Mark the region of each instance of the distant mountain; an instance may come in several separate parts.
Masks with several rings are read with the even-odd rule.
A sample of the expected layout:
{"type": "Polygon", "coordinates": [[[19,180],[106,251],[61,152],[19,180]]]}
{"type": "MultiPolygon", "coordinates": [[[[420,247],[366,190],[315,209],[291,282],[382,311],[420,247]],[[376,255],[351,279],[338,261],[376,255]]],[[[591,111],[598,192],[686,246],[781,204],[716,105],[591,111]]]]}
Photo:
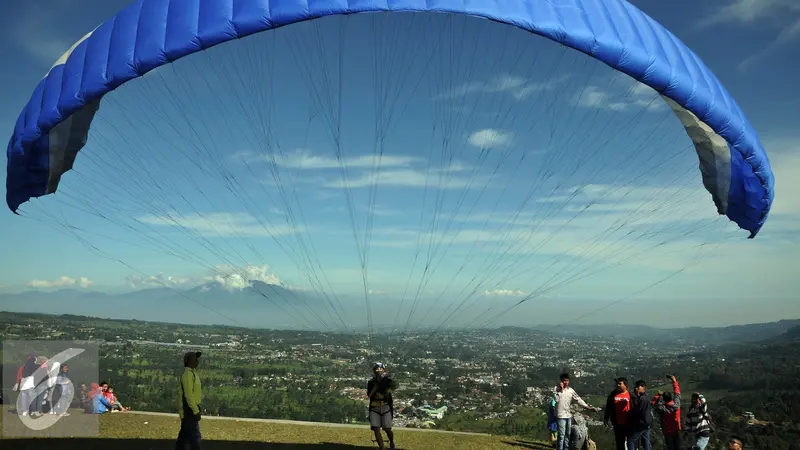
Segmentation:
{"type": "Polygon", "coordinates": [[[251,327],[272,327],[285,326],[291,328],[312,322],[308,308],[317,308],[321,305],[315,296],[258,281],[251,281],[250,286],[242,289],[228,289],[220,283],[213,282],[187,289],[160,287],[117,294],[71,289],[63,289],[49,292],[32,291],[10,294],[0,294],[0,310],[15,312],[40,312],[50,314],[68,314],[120,319],[132,319],[148,321],[169,321],[193,324],[224,324],[251,327]]]}
{"type": "MultiPolygon", "coordinates": [[[[718,327],[695,327],[672,329],[664,329],[646,326],[617,324],[599,325],[568,325],[556,327],[548,326],[538,326],[533,329],[577,336],[612,336],[658,342],[669,341],[679,341],[696,344],[716,345],[725,343],[748,342],[757,342],[772,339],[780,336],[795,328],[800,327],[800,319],[795,320],[783,320],[776,322],[718,327]]],[[[800,331],[793,331],[799,334],[800,331]]]]}

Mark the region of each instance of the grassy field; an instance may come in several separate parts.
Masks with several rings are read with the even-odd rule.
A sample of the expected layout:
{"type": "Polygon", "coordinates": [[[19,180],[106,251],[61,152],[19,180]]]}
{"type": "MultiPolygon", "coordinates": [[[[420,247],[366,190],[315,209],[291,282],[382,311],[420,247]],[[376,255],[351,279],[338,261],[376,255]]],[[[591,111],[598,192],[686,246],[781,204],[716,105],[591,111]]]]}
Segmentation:
{"type": "MultiPolygon", "coordinates": [[[[306,449],[319,450],[345,450],[377,448],[370,431],[364,427],[324,425],[212,418],[208,417],[201,422],[204,449],[271,450],[275,449],[292,450],[306,449]]],[[[69,430],[80,426],[86,429],[85,421],[98,419],[99,436],[64,438],[2,437],[2,450],[28,449],[33,450],[57,448],[61,450],[84,450],[96,448],[105,448],[117,450],[150,450],[174,448],[174,441],[179,428],[178,416],[121,413],[99,416],[87,416],[78,412],[62,419],[47,431],[69,436],[69,430]]],[[[476,435],[405,429],[396,429],[395,434],[398,449],[411,450],[435,449],[450,450],[535,449],[542,450],[552,448],[548,445],[532,441],[501,436],[476,435]]],[[[18,419],[9,409],[4,409],[3,428],[5,436],[13,428],[19,434],[21,424],[18,419]]]]}

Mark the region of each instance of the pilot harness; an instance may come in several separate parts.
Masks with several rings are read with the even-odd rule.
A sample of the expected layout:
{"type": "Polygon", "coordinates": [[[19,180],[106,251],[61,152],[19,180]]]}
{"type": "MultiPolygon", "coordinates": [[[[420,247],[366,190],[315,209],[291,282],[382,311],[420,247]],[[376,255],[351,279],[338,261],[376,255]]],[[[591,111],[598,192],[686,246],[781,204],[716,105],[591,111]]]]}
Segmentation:
{"type": "Polygon", "coordinates": [[[392,419],[394,416],[393,401],[373,400],[372,397],[376,392],[379,387],[379,383],[376,381],[375,385],[372,390],[372,391],[368,393],[369,401],[369,409],[373,412],[381,416],[390,413],[392,414],[392,419]],[[385,405],[389,405],[389,410],[384,412],[380,412],[380,408],[385,405]]]}

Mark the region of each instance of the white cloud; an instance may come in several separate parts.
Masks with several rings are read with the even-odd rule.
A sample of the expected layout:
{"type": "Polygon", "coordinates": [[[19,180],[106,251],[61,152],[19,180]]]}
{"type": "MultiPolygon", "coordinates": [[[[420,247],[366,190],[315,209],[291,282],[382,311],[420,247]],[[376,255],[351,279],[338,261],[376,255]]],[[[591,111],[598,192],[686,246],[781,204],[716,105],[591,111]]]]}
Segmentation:
{"type": "MultiPolygon", "coordinates": [[[[486,252],[499,246],[510,247],[516,256],[507,258],[511,273],[502,270],[490,276],[495,284],[516,283],[524,290],[533,292],[553,276],[558,280],[568,279],[584,269],[590,273],[621,261],[610,279],[617,280],[632,273],[645,274],[640,282],[643,288],[664,274],[686,269],[679,278],[695,276],[694,287],[703,286],[703,277],[725,278],[744,257],[777,267],[790,266],[798,258],[800,247],[800,182],[796,181],[796,174],[800,172],[800,139],[764,140],[776,179],[776,195],[770,218],[755,241],[745,239],[747,233],[739,229],[725,217],[718,216],[710,197],[699,181],[664,187],[612,186],[597,184],[564,189],[550,198],[540,198],[538,204],[546,210],[562,210],[534,227],[530,226],[531,212],[527,209],[505,236],[492,226],[482,229],[467,224],[457,236],[456,230],[432,237],[444,247],[452,240],[454,245],[448,253],[448,261],[456,261],[457,246],[467,250],[477,241],[480,252],[486,252]],[[561,260],[552,267],[548,265],[554,256],[561,260]],[[569,200],[566,207],[551,204],[569,200]],[[584,207],[592,200],[594,205],[584,211],[584,207]],[[578,212],[582,212],[573,220],[567,219],[578,212]],[[533,267],[537,269],[526,274],[533,267]]],[[[376,230],[377,245],[414,247],[418,242],[416,230],[376,230]]],[[[470,222],[487,218],[504,223],[515,211],[497,211],[492,213],[477,211],[468,217],[455,217],[459,221],[470,222]]],[[[798,285],[789,279],[784,270],[769,278],[787,289],[798,285]]],[[[559,290],[590,289],[593,277],[587,281],[563,285],[559,290]]],[[[471,252],[476,265],[485,261],[485,256],[471,252]]],[[[422,241],[427,242],[431,235],[422,231],[422,241]]]]}
{"type": "Polygon", "coordinates": [[[32,280],[27,283],[28,288],[29,287],[40,289],[61,288],[68,288],[72,287],[85,289],[91,287],[94,283],[89,278],[85,277],[73,278],[65,276],[62,276],[57,279],[49,281],[45,280],[32,280]]]}
{"type": "Polygon", "coordinates": [[[372,214],[376,216],[397,216],[402,214],[402,211],[396,210],[385,206],[379,205],[373,205],[370,209],[372,214]]]}
{"type": "Polygon", "coordinates": [[[55,26],[61,19],[63,12],[74,7],[71,3],[64,1],[50,3],[47,8],[37,8],[28,3],[27,10],[19,10],[15,12],[15,19],[8,28],[7,33],[15,44],[21,48],[43,67],[50,67],[82,36],[77,36],[72,39],[59,33],[60,27],[55,26]]]}
{"type": "MultiPolygon", "coordinates": [[[[694,253],[694,248],[706,242],[711,234],[701,232],[700,224],[714,232],[713,238],[724,238],[725,219],[718,216],[709,195],[702,187],[648,187],[589,185],[579,189],[574,187],[556,193],[559,197],[572,192],[573,198],[564,205],[542,206],[543,210],[536,214],[536,206],[522,212],[515,221],[510,220],[517,211],[478,212],[475,216],[455,218],[464,222],[483,221],[487,218],[498,225],[477,228],[473,226],[453,227],[446,233],[442,231],[432,234],[427,231],[418,232],[414,230],[375,230],[373,245],[385,247],[414,247],[419,242],[436,242],[443,246],[467,246],[476,261],[482,258],[479,254],[497,250],[514,254],[521,260],[557,257],[562,266],[576,264],[575,258],[587,264],[593,262],[608,264],[624,260],[631,260],[627,264],[641,264],[641,258],[648,258],[645,264],[649,267],[667,269],[680,268],[694,253]],[[476,242],[478,253],[473,253],[476,242]],[[648,251],[654,248],[659,252],[648,251]]],[[[563,275],[567,276],[576,269],[567,268],[563,275]]],[[[554,273],[556,266],[547,269],[554,273]]]]}
{"type": "MultiPolygon", "coordinates": [[[[426,158],[398,155],[383,155],[378,166],[373,156],[361,156],[348,158],[345,163],[349,169],[365,169],[361,171],[354,170],[349,173],[347,183],[343,182],[341,175],[300,177],[293,179],[292,183],[301,183],[329,188],[339,188],[348,187],[352,188],[367,187],[376,184],[381,185],[407,187],[423,187],[427,185],[438,185],[441,173],[443,178],[442,188],[463,188],[469,184],[469,180],[453,176],[453,173],[471,170],[472,166],[459,160],[449,161],[445,167],[427,168],[428,164],[426,158]],[[420,168],[410,167],[416,163],[420,168]]],[[[339,169],[339,161],[332,157],[316,155],[304,150],[298,150],[293,156],[282,159],[276,156],[276,164],[283,166],[305,169],[339,169]]],[[[512,134],[499,132],[493,136],[485,134],[487,145],[499,145],[508,141],[512,134]]],[[[235,160],[249,162],[262,161],[263,157],[252,152],[239,152],[234,155],[235,160]]],[[[338,192],[327,190],[320,190],[315,193],[315,197],[321,200],[326,200],[340,196],[338,192]]],[[[273,178],[262,181],[267,184],[274,184],[273,178]]],[[[476,179],[473,183],[480,181],[476,179]]]]}
{"type": "Polygon", "coordinates": [[[495,289],[493,290],[488,290],[483,292],[484,297],[485,296],[510,297],[519,297],[527,295],[525,292],[519,290],[503,289],[495,289]]]}
{"type": "Polygon", "coordinates": [[[739,65],[739,70],[746,70],[759,60],[792,43],[800,37],[800,3],[796,0],[733,0],[724,7],[711,11],[708,15],[696,23],[695,28],[701,30],[714,26],[733,23],[743,25],[755,25],[757,21],[760,28],[774,28],[778,30],[778,35],[768,44],[752,55],[742,59],[739,65]]]}
{"type": "MultiPolygon", "coordinates": [[[[134,289],[142,289],[152,287],[189,288],[214,282],[229,290],[242,289],[249,287],[252,281],[259,281],[273,285],[282,285],[281,279],[271,271],[269,265],[251,265],[240,267],[226,264],[214,266],[207,275],[178,277],[166,275],[162,272],[155,275],[132,275],[125,278],[128,285],[134,289]]],[[[303,290],[299,288],[291,288],[295,290],[303,290]]]]}
{"type": "Polygon", "coordinates": [[[133,289],[142,289],[152,287],[177,287],[194,285],[198,284],[202,281],[197,278],[179,277],[169,276],[162,273],[148,276],[144,275],[128,275],[125,279],[129,287],[133,289]]]}
{"type": "Polygon", "coordinates": [[[217,212],[203,214],[195,213],[180,215],[176,214],[168,215],[148,215],[137,218],[138,222],[154,225],[163,225],[183,228],[195,231],[206,236],[234,236],[253,237],[287,235],[303,231],[303,227],[292,227],[285,225],[277,225],[263,220],[263,226],[256,217],[246,213],[227,213],[217,212]]]}
{"type": "MultiPolygon", "coordinates": [[[[765,141],[764,145],[770,160],[770,164],[775,177],[775,198],[771,210],[770,217],[765,228],[769,226],[773,218],[795,218],[800,224],[800,183],[797,175],[800,171],[800,139],[783,139],[775,141],[765,141]]],[[[800,228],[795,225],[797,231],[800,232],[800,228]]]]}
{"type": "Polygon", "coordinates": [[[494,148],[506,146],[510,144],[513,138],[513,133],[503,131],[494,129],[484,129],[475,132],[470,135],[468,140],[471,145],[482,149],[489,148],[494,148]]]}
{"type": "Polygon", "coordinates": [[[730,23],[750,24],[758,20],[769,18],[775,18],[787,14],[791,15],[800,13],[800,3],[795,0],[733,0],[728,5],[710,12],[708,16],[697,22],[696,28],[704,28],[715,25],[730,23]]]}
{"type": "Polygon", "coordinates": [[[657,97],[657,92],[648,86],[634,81],[635,84],[628,89],[619,89],[620,93],[612,93],[594,85],[589,85],[577,92],[573,101],[574,104],[583,107],[605,109],[616,111],[638,110],[644,108],[648,111],[656,111],[662,109],[665,105],[664,101],[659,97],[657,97]]]}
{"type": "Polygon", "coordinates": [[[252,265],[240,268],[229,265],[217,265],[211,276],[206,279],[213,281],[218,283],[229,290],[242,289],[249,287],[253,281],[258,281],[272,285],[282,285],[280,278],[275,274],[270,271],[270,266],[266,264],[258,266],[252,265]]]}
{"type": "Polygon", "coordinates": [[[274,153],[274,160],[266,155],[250,151],[237,152],[232,156],[236,160],[250,163],[260,161],[277,164],[279,166],[296,169],[310,170],[329,169],[338,169],[343,165],[348,168],[371,168],[380,166],[389,168],[406,167],[413,163],[423,161],[422,158],[405,155],[384,155],[379,158],[377,155],[363,155],[346,157],[341,162],[334,156],[319,155],[305,149],[296,149],[295,151],[284,154],[274,153]]]}
{"type": "Polygon", "coordinates": [[[771,54],[785,46],[800,38],[800,16],[795,21],[781,30],[776,38],[757,52],[745,58],[740,62],[739,67],[740,70],[746,70],[759,60],[771,54]]]}
{"type": "MultiPolygon", "coordinates": [[[[373,172],[364,173],[356,177],[348,177],[347,184],[340,178],[334,180],[330,180],[325,183],[326,187],[342,188],[347,187],[353,188],[373,186],[374,184],[401,187],[418,187],[433,186],[450,189],[463,188],[469,185],[470,180],[466,178],[453,176],[445,177],[443,182],[439,184],[439,177],[433,170],[429,173],[423,170],[409,169],[404,169],[400,170],[384,170],[373,172]]],[[[486,181],[481,177],[474,177],[472,185],[477,186],[486,181]]]]}
{"type": "Polygon", "coordinates": [[[451,163],[441,171],[445,173],[453,172],[457,172],[469,170],[473,168],[473,166],[457,160],[451,162],[451,163]]]}
{"type": "Polygon", "coordinates": [[[434,99],[448,99],[461,98],[468,94],[485,93],[505,93],[512,96],[518,100],[525,100],[538,92],[555,89],[570,77],[567,75],[548,80],[535,82],[525,78],[513,75],[503,74],[505,75],[498,75],[485,82],[471,82],[460,85],[445,93],[436,96],[434,99]]]}
{"type": "Polygon", "coordinates": [[[381,290],[375,290],[371,289],[367,292],[371,295],[387,295],[391,294],[387,291],[381,290]]]}

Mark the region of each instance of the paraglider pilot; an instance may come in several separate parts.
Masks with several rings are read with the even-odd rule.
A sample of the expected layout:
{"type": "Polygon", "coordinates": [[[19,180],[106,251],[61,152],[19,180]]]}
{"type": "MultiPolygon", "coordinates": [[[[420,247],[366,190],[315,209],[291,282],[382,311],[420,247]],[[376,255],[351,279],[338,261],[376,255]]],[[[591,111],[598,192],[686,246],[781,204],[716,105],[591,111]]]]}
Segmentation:
{"type": "Polygon", "coordinates": [[[389,440],[389,450],[395,450],[393,430],[392,432],[393,406],[392,391],[397,388],[397,383],[392,379],[383,363],[378,362],[373,365],[373,378],[369,380],[367,387],[367,391],[369,399],[369,419],[371,430],[374,432],[379,449],[386,450],[382,436],[381,429],[385,431],[389,440]]]}

